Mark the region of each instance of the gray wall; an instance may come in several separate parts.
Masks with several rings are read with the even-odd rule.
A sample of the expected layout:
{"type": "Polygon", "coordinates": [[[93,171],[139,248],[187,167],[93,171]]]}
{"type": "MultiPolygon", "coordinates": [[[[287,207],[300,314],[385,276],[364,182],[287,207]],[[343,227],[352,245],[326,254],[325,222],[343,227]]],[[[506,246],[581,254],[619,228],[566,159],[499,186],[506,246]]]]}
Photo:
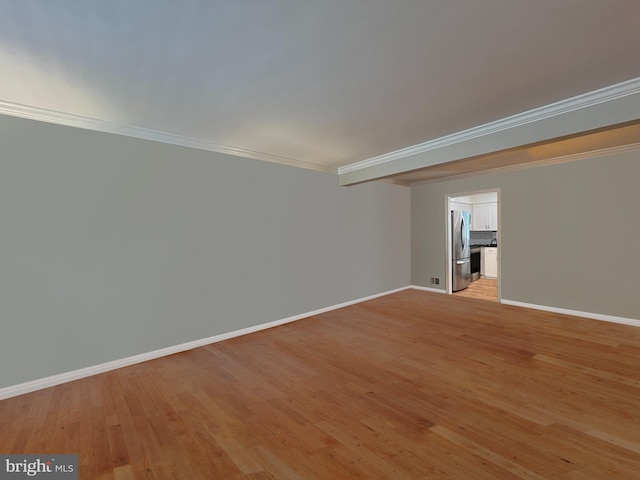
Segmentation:
{"type": "Polygon", "coordinates": [[[499,188],[501,192],[501,286],[503,299],[588,312],[640,319],[640,303],[637,297],[640,290],[640,249],[636,246],[640,235],[638,183],[640,176],[640,151],[568,163],[481,176],[412,187],[412,284],[427,286],[429,277],[445,277],[446,262],[445,207],[446,195],[499,188]]]}
{"type": "Polygon", "coordinates": [[[380,182],[345,188],[338,186],[337,176],[153,142],[0,116],[1,157],[0,162],[0,313],[3,319],[0,340],[0,388],[267,322],[408,285],[410,278],[410,189],[380,182]]]}

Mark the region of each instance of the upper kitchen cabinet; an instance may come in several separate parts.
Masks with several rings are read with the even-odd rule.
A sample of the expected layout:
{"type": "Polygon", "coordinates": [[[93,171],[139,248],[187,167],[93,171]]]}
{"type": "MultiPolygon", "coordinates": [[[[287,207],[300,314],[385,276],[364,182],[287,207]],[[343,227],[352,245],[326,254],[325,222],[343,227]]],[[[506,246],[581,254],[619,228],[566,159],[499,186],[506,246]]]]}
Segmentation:
{"type": "Polygon", "coordinates": [[[450,206],[450,210],[457,211],[468,211],[472,214],[473,205],[470,204],[469,199],[471,197],[457,197],[451,199],[450,206]]]}
{"type": "Polygon", "coordinates": [[[497,231],[497,203],[479,203],[473,205],[472,222],[472,230],[477,231],[497,231]]]}

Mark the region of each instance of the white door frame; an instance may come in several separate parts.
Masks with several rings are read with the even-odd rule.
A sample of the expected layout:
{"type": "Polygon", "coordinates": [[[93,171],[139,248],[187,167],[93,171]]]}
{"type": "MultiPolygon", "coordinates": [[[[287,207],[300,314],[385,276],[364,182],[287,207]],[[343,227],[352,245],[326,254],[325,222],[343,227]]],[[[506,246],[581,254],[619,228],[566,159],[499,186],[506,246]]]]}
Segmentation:
{"type": "Polygon", "coordinates": [[[497,192],[497,228],[498,256],[497,276],[498,284],[498,303],[501,303],[501,255],[502,247],[501,204],[501,192],[500,188],[492,188],[494,189],[477,190],[473,191],[449,194],[445,195],[445,225],[446,223],[445,231],[446,267],[445,272],[446,294],[452,294],[452,283],[451,260],[452,256],[451,229],[451,209],[450,205],[453,198],[469,196],[476,194],[497,192]]]}

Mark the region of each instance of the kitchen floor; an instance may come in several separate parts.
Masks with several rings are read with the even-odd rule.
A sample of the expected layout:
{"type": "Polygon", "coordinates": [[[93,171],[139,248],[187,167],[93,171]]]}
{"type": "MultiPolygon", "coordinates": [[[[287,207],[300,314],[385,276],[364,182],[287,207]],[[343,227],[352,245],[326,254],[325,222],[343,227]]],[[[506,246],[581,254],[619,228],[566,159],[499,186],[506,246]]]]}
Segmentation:
{"type": "Polygon", "coordinates": [[[452,293],[456,296],[473,298],[487,300],[497,302],[497,292],[498,282],[494,279],[481,278],[481,279],[471,283],[469,287],[460,291],[452,293]]]}

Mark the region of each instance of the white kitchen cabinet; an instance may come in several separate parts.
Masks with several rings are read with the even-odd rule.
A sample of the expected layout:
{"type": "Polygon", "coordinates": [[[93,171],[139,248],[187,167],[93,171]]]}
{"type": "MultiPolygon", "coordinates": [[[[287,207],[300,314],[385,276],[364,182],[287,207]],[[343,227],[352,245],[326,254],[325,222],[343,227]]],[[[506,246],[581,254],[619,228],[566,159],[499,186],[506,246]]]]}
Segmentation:
{"type": "Polygon", "coordinates": [[[473,205],[472,220],[472,230],[477,231],[497,231],[497,203],[481,203],[473,205]]]}
{"type": "Polygon", "coordinates": [[[450,210],[457,211],[463,210],[466,211],[472,212],[472,205],[456,202],[451,202],[450,205],[450,210]]]}
{"type": "Polygon", "coordinates": [[[490,278],[495,279],[498,275],[497,248],[498,247],[483,247],[481,253],[481,275],[486,278],[490,278]]]}

